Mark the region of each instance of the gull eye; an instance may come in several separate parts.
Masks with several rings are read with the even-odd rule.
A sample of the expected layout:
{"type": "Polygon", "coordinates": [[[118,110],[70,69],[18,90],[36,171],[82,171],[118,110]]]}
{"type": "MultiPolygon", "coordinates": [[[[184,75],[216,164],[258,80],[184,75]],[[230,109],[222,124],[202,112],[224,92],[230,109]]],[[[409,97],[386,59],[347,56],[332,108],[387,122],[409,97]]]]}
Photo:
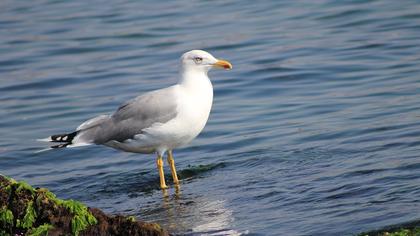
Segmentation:
{"type": "Polygon", "coordinates": [[[196,64],[201,64],[203,60],[203,58],[201,57],[195,57],[194,60],[196,64]]]}

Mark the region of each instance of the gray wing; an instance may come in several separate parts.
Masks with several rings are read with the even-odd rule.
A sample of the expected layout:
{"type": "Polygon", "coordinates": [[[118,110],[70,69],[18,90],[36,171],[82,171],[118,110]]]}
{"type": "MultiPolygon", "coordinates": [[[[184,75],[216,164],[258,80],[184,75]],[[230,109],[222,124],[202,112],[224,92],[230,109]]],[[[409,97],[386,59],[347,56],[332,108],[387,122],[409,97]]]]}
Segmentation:
{"type": "Polygon", "coordinates": [[[143,132],[142,130],[151,126],[156,123],[165,123],[174,118],[177,114],[177,109],[174,86],[167,88],[150,92],[132,99],[120,106],[116,112],[110,116],[102,117],[96,122],[94,118],[90,124],[87,120],[88,126],[81,125],[80,136],[83,140],[89,141],[98,144],[102,144],[112,140],[115,140],[120,142],[134,137],[134,136],[143,132]]]}

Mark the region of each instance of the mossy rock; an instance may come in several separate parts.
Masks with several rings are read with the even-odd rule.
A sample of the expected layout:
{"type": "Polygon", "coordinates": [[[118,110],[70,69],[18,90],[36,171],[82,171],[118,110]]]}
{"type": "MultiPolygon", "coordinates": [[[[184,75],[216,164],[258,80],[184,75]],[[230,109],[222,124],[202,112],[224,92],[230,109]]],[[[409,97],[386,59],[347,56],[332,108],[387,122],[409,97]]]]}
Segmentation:
{"type": "Polygon", "coordinates": [[[116,216],[108,216],[100,210],[95,208],[89,208],[77,201],[71,200],[63,200],[59,199],[51,192],[44,188],[35,189],[24,182],[18,182],[10,178],[0,175],[0,236],[7,235],[23,235],[38,236],[47,235],[51,236],[60,235],[102,235],[106,236],[117,235],[168,235],[168,233],[157,224],[137,221],[134,217],[116,216]]]}
{"type": "Polygon", "coordinates": [[[373,231],[360,233],[359,236],[420,236],[420,220],[416,220],[416,221],[409,222],[397,225],[394,225],[386,227],[382,229],[376,230],[373,231]]]}

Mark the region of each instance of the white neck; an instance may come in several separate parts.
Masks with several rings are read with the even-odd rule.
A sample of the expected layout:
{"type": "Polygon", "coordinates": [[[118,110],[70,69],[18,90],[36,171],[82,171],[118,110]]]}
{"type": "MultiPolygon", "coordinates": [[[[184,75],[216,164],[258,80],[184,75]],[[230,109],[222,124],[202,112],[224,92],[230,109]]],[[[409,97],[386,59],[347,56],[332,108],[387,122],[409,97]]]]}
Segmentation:
{"type": "Polygon", "coordinates": [[[186,71],[183,67],[180,71],[178,84],[186,88],[196,90],[198,91],[202,89],[213,89],[212,86],[210,79],[208,78],[207,71],[190,69],[186,71]]]}

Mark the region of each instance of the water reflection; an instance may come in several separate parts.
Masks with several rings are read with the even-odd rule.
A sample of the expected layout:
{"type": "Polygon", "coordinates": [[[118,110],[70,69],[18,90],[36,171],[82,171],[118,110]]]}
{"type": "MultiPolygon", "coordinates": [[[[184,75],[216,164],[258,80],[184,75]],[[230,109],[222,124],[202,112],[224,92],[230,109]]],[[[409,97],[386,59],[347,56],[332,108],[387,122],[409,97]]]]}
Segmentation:
{"type": "Polygon", "coordinates": [[[226,201],[224,200],[211,199],[210,197],[194,195],[182,195],[181,185],[173,188],[162,190],[162,210],[159,214],[159,216],[151,216],[154,217],[161,217],[160,221],[164,222],[169,231],[176,233],[181,233],[191,235],[242,235],[237,231],[233,230],[232,226],[235,220],[231,209],[226,206],[226,201]]]}

